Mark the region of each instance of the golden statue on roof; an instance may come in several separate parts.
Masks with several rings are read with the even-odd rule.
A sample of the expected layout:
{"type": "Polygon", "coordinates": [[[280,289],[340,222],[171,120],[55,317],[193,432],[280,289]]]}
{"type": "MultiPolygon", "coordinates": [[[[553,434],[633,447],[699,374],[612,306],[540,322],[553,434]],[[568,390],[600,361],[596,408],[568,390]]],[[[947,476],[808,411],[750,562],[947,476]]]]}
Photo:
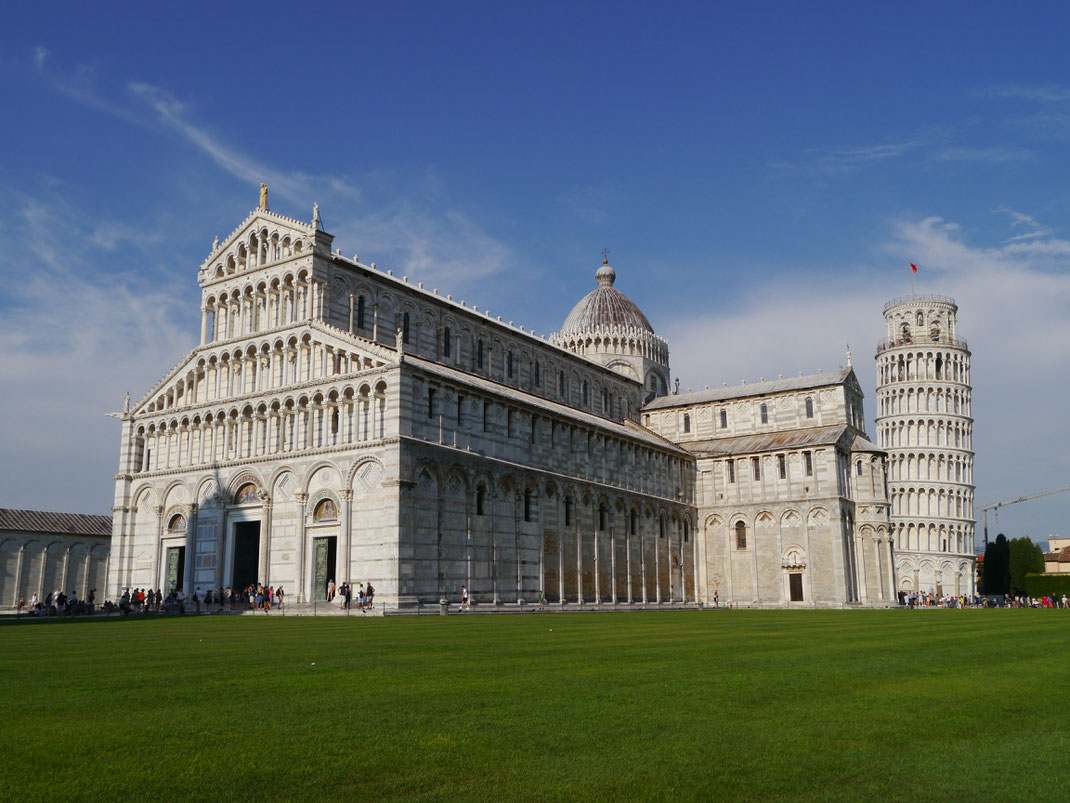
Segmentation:
{"type": "Polygon", "coordinates": [[[260,187],[259,204],[259,209],[268,210],[268,191],[266,183],[261,183],[260,187]]]}

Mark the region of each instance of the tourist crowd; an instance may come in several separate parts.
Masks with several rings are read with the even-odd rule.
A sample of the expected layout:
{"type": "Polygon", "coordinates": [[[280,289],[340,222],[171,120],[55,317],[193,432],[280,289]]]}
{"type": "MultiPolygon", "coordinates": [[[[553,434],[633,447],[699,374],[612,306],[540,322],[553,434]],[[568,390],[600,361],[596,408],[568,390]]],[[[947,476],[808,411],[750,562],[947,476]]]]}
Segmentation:
{"type": "Polygon", "coordinates": [[[31,596],[28,602],[25,597],[20,597],[17,606],[17,613],[39,616],[56,616],[87,615],[93,613],[95,604],[96,588],[90,590],[85,599],[80,599],[75,590],[66,595],[60,588],[48,593],[41,599],[36,591],[31,596]]]}
{"type": "Polygon", "coordinates": [[[928,592],[899,592],[900,604],[908,608],[940,607],[945,608],[992,608],[997,607],[1020,608],[1028,607],[1037,608],[1067,608],[1070,603],[1067,594],[1040,597],[1000,595],[950,595],[938,596],[928,592]]]}
{"type": "Polygon", "coordinates": [[[356,596],[356,609],[364,611],[372,608],[375,590],[371,583],[368,583],[366,589],[364,583],[359,583],[355,593],[352,585],[348,582],[337,586],[332,579],[326,586],[326,602],[339,604],[342,609],[347,610],[352,609],[354,596],[356,596]]]}

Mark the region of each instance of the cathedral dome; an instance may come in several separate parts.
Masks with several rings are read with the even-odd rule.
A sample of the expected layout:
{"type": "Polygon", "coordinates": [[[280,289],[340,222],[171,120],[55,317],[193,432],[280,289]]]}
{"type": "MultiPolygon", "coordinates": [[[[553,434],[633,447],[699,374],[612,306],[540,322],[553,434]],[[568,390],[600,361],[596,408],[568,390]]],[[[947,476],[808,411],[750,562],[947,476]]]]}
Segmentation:
{"type": "Polygon", "coordinates": [[[634,302],[612,286],[615,280],[615,271],[605,260],[595,275],[598,287],[578,302],[566,318],[558,334],[559,337],[586,332],[606,331],[617,329],[638,329],[650,333],[654,331],[647,319],[634,302]]]}

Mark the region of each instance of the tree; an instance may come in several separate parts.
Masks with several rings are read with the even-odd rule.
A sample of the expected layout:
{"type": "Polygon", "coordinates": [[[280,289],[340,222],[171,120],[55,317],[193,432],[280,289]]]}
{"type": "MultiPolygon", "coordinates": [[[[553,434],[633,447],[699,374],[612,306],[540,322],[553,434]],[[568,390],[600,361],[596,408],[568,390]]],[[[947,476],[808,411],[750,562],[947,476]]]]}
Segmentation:
{"type": "Polygon", "coordinates": [[[1040,547],[1027,537],[1013,539],[1009,542],[1008,569],[1010,577],[1010,587],[1016,593],[1025,593],[1025,578],[1027,573],[1044,573],[1044,554],[1040,547]]]}
{"type": "Polygon", "coordinates": [[[1009,593],[1010,585],[1009,562],[1009,547],[1008,542],[1004,534],[1000,533],[995,540],[986,546],[984,561],[984,593],[992,595],[1009,593]]]}

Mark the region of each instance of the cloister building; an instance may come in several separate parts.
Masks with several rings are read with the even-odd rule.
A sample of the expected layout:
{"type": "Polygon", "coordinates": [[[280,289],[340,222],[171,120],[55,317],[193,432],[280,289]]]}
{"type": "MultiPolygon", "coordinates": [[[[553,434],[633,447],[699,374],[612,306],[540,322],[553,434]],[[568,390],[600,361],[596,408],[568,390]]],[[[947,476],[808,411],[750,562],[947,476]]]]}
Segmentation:
{"type": "Polygon", "coordinates": [[[864,438],[861,391],[851,370],[709,399],[670,394],[669,348],[636,305],[615,287],[616,273],[604,260],[595,285],[550,337],[335,250],[315,211],[311,223],[279,215],[262,202],[229,237],[215,245],[197,273],[202,297],[200,342],[122,415],[122,449],[116,484],[108,592],[114,598],[126,587],[241,587],[256,582],[285,587],[289,600],[321,599],[328,582],[371,582],[388,607],[455,599],[465,584],[475,605],[531,604],[541,590],[552,605],[633,605],[737,600],[747,605],[816,605],[885,604],[894,590],[884,488],[884,455],[864,438]],[[732,487],[723,475],[728,454],[761,463],[769,478],[732,487]],[[748,544],[729,552],[741,524],[748,544]],[[723,432],[713,425],[726,410],[732,424],[723,432]],[[754,417],[767,404],[777,412],[768,420],[754,417]],[[678,429],[684,419],[695,421],[693,432],[678,429]],[[856,459],[865,482],[850,473],[856,459]]]}

